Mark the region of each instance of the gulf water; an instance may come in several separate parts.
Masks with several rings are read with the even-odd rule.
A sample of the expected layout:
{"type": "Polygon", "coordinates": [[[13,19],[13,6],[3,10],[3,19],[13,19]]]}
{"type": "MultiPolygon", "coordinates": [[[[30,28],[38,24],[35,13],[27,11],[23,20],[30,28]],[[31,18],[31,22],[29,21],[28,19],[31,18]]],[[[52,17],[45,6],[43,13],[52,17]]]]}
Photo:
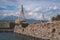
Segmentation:
{"type": "Polygon", "coordinates": [[[0,40],[40,40],[40,39],[32,37],[26,36],[19,34],[18,34],[11,32],[0,32],[0,40]]]}

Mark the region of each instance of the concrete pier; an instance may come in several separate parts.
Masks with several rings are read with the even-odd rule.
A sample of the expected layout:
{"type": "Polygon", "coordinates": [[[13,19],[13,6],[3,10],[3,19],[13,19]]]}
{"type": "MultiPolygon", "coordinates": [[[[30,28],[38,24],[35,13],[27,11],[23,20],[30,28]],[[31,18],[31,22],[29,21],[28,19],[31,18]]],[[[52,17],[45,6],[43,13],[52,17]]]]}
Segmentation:
{"type": "Polygon", "coordinates": [[[13,32],[15,30],[13,29],[0,29],[0,32],[13,32]]]}

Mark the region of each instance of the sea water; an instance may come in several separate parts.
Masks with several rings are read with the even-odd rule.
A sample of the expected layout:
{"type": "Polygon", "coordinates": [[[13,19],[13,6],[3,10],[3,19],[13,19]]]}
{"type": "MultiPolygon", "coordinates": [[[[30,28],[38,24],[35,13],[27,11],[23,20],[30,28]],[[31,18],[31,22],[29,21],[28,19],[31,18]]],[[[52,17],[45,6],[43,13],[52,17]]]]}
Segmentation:
{"type": "Polygon", "coordinates": [[[11,32],[0,32],[0,40],[41,40],[33,37],[24,36],[20,34],[18,34],[11,32]]]}

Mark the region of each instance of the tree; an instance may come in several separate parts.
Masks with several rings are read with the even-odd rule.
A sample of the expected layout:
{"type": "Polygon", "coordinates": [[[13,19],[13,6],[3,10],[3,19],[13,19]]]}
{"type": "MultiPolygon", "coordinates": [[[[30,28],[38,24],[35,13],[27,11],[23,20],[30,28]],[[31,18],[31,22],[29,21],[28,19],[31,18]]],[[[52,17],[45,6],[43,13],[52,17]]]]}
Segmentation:
{"type": "Polygon", "coordinates": [[[51,20],[54,21],[55,20],[56,21],[60,21],[60,15],[55,16],[57,17],[52,17],[51,20]]]}

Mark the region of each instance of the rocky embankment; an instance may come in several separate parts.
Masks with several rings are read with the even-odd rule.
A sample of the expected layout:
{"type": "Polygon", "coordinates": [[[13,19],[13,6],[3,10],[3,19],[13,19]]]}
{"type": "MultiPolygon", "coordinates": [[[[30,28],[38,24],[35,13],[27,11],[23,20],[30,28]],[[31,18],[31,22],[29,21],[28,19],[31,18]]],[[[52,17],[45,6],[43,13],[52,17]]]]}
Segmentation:
{"type": "Polygon", "coordinates": [[[14,31],[14,32],[26,35],[39,38],[46,39],[56,40],[60,40],[60,22],[53,22],[51,23],[34,23],[30,24],[25,28],[21,27],[21,25],[16,25],[14,31]]]}

